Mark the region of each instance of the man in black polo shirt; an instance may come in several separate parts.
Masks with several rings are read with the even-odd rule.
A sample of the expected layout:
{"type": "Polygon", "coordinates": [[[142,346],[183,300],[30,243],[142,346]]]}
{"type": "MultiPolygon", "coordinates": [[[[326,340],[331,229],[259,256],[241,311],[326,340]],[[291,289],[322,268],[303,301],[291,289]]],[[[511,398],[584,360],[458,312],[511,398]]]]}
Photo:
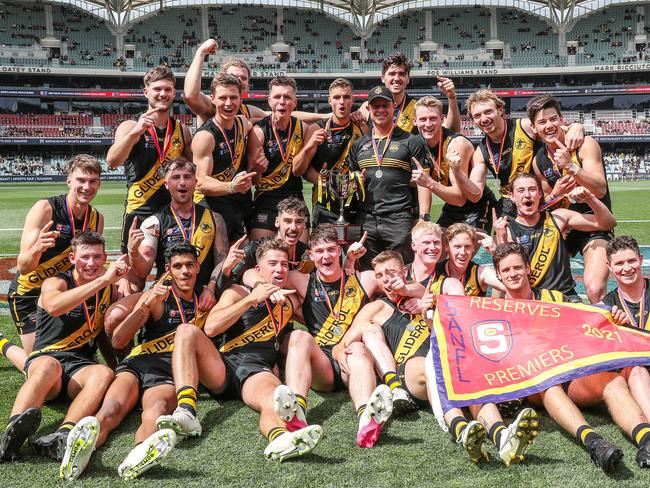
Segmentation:
{"type": "Polygon", "coordinates": [[[354,143],[349,156],[350,170],[361,172],[364,179],[365,198],[361,201],[359,212],[355,220],[368,234],[365,246],[368,250],[361,260],[363,269],[369,269],[372,258],[384,250],[390,249],[399,251],[407,262],[412,261],[413,254],[410,245],[410,231],[419,211],[419,199],[424,198],[422,207],[426,209],[428,193],[411,185],[411,180],[413,165],[412,160],[424,161],[424,148],[421,140],[393,124],[394,103],[390,90],[384,86],[378,86],[369,91],[368,102],[373,128],[370,132],[354,143]]]}

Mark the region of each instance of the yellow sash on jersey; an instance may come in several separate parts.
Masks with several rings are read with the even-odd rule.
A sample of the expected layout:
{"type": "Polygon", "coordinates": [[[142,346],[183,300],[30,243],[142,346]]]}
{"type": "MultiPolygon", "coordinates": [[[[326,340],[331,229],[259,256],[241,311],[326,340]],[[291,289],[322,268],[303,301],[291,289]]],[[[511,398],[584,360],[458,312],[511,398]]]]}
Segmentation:
{"type": "Polygon", "coordinates": [[[441,294],[444,281],[446,277],[445,275],[441,275],[436,278],[430,283],[428,284],[428,288],[427,292],[437,296],[441,294]]]}
{"type": "Polygon", "coordinates": [[[55,343],[45,347],[37,351],[34,351],[29,355],[32,356],[38,353],[54,351],[69,351],[77,349],[83,346],[95,338],[103,328],[104,324],[104,314],[111,302],[112,294],[112,286],[107,286],[104,290],[98,304],[95,305],[95,310],[91,319],[94,324],[94,328],[92,330],[87,320],[82,327],[76,330],[66,338],[62,339],[55,343]]]}
{"type": "MultiPolygon", "coordinates": [[[[246,140],[246,135],[244,132],[244,125],[240,117],[235,117],[235,124],[237,124],[237,138],[234,149],[235,161],[221,172],[212,174],[211,177],[221,182],[228,182],[232,181],[235,175],[239,173],[242,166],[243,158],[245,154],[246,140]]],[[[204,200],[204,195],[197,190],[194,192],[194,202],[198,203],[204,200]]]]}
{"type": "Polygon", "coordinates": [[[340,295],[331,312],[322,325],[315,337],[316,342],[320,347],[336,345],[344,335],[350,326],[354,318],[363,304],[365,294],[356,274],[348,277],[342,297],[340,295]],[[337,318],[334,314],[340,310],[337,318]]]}
{"type": "MultiPolygon", "coordinates": [[[[340,158],[328,171],[338,171],[343,174],[349,174],[350,172],[349,167],[344,165],[350,150],[354,142],[363,136],[363,133],[357,125],[352,124],[352,135],[340,158]]],[[[326,183],[324,183],[323,178],[319,177],[316,184],[317,191],[312,194],[315,196],[313,203],[317,202],[330,208],[329,202],[333,197],[329,194],[326,183]]],[[[357,188],[361,191],[363,191],[363,185],[359,177],[355,173],[354,177],[357,183],[357,188]]],[[[346,205],[350,202],[354,195],[350,195],[345,203],[346,205]]],[[[325,176],[325,173],[321,172],[318,176],[325,176]]]]}
{"type": "MultiPolygon", "coordinates": [[[[128,356],[128,358],[140,355],[153,354],[167,352],[172,352],[174,348],[175,330],[161,337],[143,343],[133,348],[128,356]]],[[[206,313],[201,313],[198,318],[198,324],[196,319],[190,320],[190,323],[197,326],[202,329],[203,329],[207,315],[206,313]]]]}
{"type": "Polygon", "coordinates": [[[396,125],[406,132],[411,133],[415,124],[414,125],[415,115],[415,108],[416,100],[412,98],[409,103],[399,115],[396,125]]]}
{"type": "Polygon", "coordinates": [[[466,280],[464,290],[466,296],[479,296],[482,291],[479,284],[478,275],[479,265],[474,264],[470,264],[470,277],[466,280]]]}
{"type": "Polygon", "coordinates": [[[394,358],[397,366],[401,365],[409,359],[430,336],[430,331],[425,321],[420,314],[416,314],[412,318],[409,323],[413,330],[405,329],[398,345],[394,353],[394,358]]]}
{"type": "MultiPolygon", "coordinates": [[[[20,274],[17,280],[17,294],[22,295],[30,291],[41,287],[44,280],[57,274],[62,273],[71,269],[72,265],[69,260],[69,255],[71,251],[71,246],[69,246],[57,255],[44,262],[40,263],[34,270],[25,275],[20,274]]],[[[97,231],[99,216],[98,211],[92,206],[89,218],[89,229],[97,231]]]]}
{"type": "Polygon", "coordinates": [[[201,218],[197,225],[195,223],[195,229],[191,239],[191,244],[195,246],[199,252],[198,259],[199,264],[203,263],[209,253],[213,251],[213,244],[215,237],[215,226],[212,213],[209,209],[205,209],[201,218]]]}
{"type": "Polygon", "coordinates": [[[556,302],[560,303],[564,301],[563,299],[563,295],[560,291],[554,290],[545,289],[541,289],[540,300],[544,302],[556,302]]]}
{"type": "Polygon", "coordinates": [[[250,111],[248,107],[243,103],[241,103],[240,106],[240,110],[241,114],[245,116],[248,119],[250,119],[250,111]]]}
{"type": "Polygon", "coordinates": [[[512,143],[511,164],[511,169],[507,184],[500,186],[500,195],[503,197],[509,197],[509,185],[516,175],[520,173],[531,173],[534,154],[533,150],[534,142],[521,126],[521,119],[516,119],[512,143]]]}
{"type": "MultiPolygon", "coordinates": [[[[259,322],[225,344],[218,350],[222,353],[232,351],[233,349],[245,346],[251,343],[256,343],[269,342],[274,338],[275,332],[273,322],[270,316],[267,316],[259,322]]],[[[278,334],[291,320],[293,311],[292,302],[288,299],[283,302],[275,305],[273,309],[273,315],[279,326],[278,334]],[[282,314],[279,312],[282,308],[282,314]]]]}
{"type": "Polygon", "coordinates": [[[179,121],[175,121],[175,126],[173,131],[169,150],[162,161],[158,158],[156,162],[142,178],[132,184],[128,191],[126,212],[131,213],[146,203],[150,197],[158,191],[162,186],[164,182],[163,166],[166,162],[183,155],[184,147],[184,143],[182,126],[179,121]]]}
{"type": "Polygon", "coordinates": [[[279,164],[269,175],[262,177],[260,181],[256,186],[256,193],[255,198],[258,198],[262,193],[281,188],[289,179],[292,173],[292,164],[295,157],[302,148],[303,142],[302,123],[298,120],[295,125],[293,134],[289,135],[289,139],[287,143],[287,159],[279,164]]]}
{"type": "Polygon", "coordinates": [[[558,249],[559,241],[562,237],[559,230],[555,224],[552,217],[551,212],[545,212],[545,216],[542,230],[542,234],[530,262],[530,269],[529,282],[532,287],[538,286],[548,271],[552,263],[558,249]]]}

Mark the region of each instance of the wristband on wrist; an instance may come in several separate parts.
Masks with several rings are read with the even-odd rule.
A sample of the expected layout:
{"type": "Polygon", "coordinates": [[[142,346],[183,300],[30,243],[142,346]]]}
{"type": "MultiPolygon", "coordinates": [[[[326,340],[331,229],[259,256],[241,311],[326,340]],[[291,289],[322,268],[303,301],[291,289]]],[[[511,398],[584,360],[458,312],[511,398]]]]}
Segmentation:
{"type": "Polygon", "coordinates": [[[568,170],[568,171],[571,175],[576,176],[580,170],[581,168],[580,166],[575,163],[573,163],[569,169],[568,170]]]}

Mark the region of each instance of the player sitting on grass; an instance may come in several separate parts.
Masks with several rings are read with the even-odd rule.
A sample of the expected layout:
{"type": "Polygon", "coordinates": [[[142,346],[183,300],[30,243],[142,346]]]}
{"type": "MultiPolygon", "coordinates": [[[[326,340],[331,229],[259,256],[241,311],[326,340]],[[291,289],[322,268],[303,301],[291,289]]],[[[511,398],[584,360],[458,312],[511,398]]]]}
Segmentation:
{"type": "Polygon", "coordinates": [[[281,460],[309,453],[320,441],[322,434],[321,426],[311,425],[289,433],[289,427],[274,411],[274,392],[282,383],[273,373],[279,359],[279,347],[289,329],[288,325],[299,304],[289,290],[282,293],[284,299],[273,304],[269,298],[286,284],[289,269],[288,252],[289,246],[281,240],[267,240],[257,250],[257,270],[263,280],[253,289],[240,285],[233,285],[226,290],[207,318],[204,333],[194,326],[183,324],[178,327],[172,359],[174,379],[177,390],[177,407],[173,414],[160,416],[157,422],[158,428],[172,428],[177,434],[198,436],[203,430],[196,416],[197,390],[200,382],[217,398],[238,398],[260,414],[259,431],[268,438],[269,443],[264,452],[267,458],[281,460]]]}
{"type": "MultiPolygon", "coordinates": [[[[463,286],[457,279],[447,278],[438,281],[408,310],[403,308],[404,299],[393,291],[391,285],[396,277],[406,280],[407,271],[400,254],[393,251],[384,251],[373,259],[373,268],[381,290],[386,296],[365,306],[357,316],[353,325],[342,341],[343,347],[350,341],[362,340],[371,352],[380,375],[394,369],[396,364],[399,377],[411,395],[421,404],[431,401],[430,392],[425,373],[425,359],[429,351],[431,322],[424,318],[425,311],[435,308],[436,297],[440,294],[463,295],[463,286]]],[[[460,409],[450,409],[445,416],[459,443],[463,444],[474,462],[488,459],[484,443],[487,430],[498,449],[500,457],[506,465],[523,460],[523,453],[537,433],[537,415],[533,409],[527,408],[522,410],[510,427],[506,427],[495,404],[470,406],[471,413],[482,422],[467,422],[460,409]]],[[[428,223],[423,225],[432,226],[437,224],[428,223]]]]}
{"type": "Polygon", "coordinates": [[[109,388],[99,411],[96,415],[82,419],[71,431],[67,448],[60,470],[61,477],[74,480],[84,471],[95,448],[103,445],[112,431],[117,427],[141,399],[142,405],[142,421],[135,435],[136,446],[119,466],[118,474],[126,479],[132,479],[159,463],[174,447],[176,438],[174,431],[167,429],[157,430],[156,419],[161,415],[172,413],[175,406],[176,397],[172,373],[172,353],[176,328],[181,322],[202,327],[205,316],[198,311],[198,300],[194,287],[198,273],[197,249],[186,241],[175,243],[167,248],[165,254],[165,273],[153,287],[141,295],[134,309],[125,320],[113,330],[109,330],[114,347],[121,349],[138,333],[141,343],[117,366],[115,379],[109,388]]]}
{"type": "MultiPolygon", "coordinates": [[[[529,401],[537,403],[542,402],[548,413],[563,429],[578,439],[588,451],[593,462],[605,471],[610,471],[614,469],[623,456],[622,450],[595,432],[585,419],[578,407],[590,407],[604,402],[617,425],[640,446],[637,461],[641,467],[647,465],[649,452],[650,428],[640,408],[633,398],[624,379],[619,373],[603,372],[573,380],[567,384],[554,386],[540,394],[528,397],[529,401]]],[[[531,287],[528,280],[530,270],[524,249],[516,243],[507,243],[497,246],[494,255],[494,263],[497,274],[506,288],[506,298],[517,299],[539,300],[549,302],[564,302],[564,296],[558,291],[531,287]]]]}
{"type": "Polygon", "coordinates": [[[98,337],[103,334],[103,318],[106,308],[117,295],[117,289],[113,285],[129,271],[124,255],[105,269],[106,257],[103,238],[93,230],[79,235],[72,240],[69,258],[73,269],[44,280],[37,306],[35,347],[25,365],[26,380],[17,394],[6,429],[0,436],[0,460],[13,460],[26,439],[38,429],[41,419],[41,408],[45,401],[54,399],[63,394],[72,400],[61,426],[55,433],[34,440],[31,444],[38,453],[60,460],[71,428],[81,419],[96,412],[105,393],[113,378],[113,370],[97,362],[96,354],[98,337]]]}

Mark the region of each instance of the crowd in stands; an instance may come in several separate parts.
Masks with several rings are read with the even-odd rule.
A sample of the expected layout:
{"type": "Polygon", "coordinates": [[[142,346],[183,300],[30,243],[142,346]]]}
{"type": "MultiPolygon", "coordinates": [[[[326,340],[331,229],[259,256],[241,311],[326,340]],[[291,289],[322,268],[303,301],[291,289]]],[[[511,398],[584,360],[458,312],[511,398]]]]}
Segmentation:
{"type": "Polygon", "coordinates": [[[25,176],[44,175],[43,159],[43,155],[0,155],[0,175],[25,176]]]}
{"type": "MultiPolygon", "coordinates": [[[[281,69],[329,72],[352,69],[353,62],[348,55],[350,46],[360,46],[368,57],[358,62],[361,69],[376,70],[387,53],[399,50],[410,52],[413,46],[425,40],[424,14],[418,8],[381,21],[369,37],[362,39],[346,25],[315,10],[285,9],[279,33],[274,9],[250,5],[208,7],[208,28],[219,43],[222,53],[233,54],[267,53],[256,68],[275,69],[268,53],[279,34],[292,48],[294,57],[281,69]]],[[[433,40],[442,46],[434,66],[458,68],[488,66],[565,66],[568,61],[558,53],[559,46],[557,36],[551,27],[540,18],[515,9],[497,9],[498,38],[505,42],[503,60],[479,58],[469,54],[484,50],[490,28],[490,9],[477,5],[473,7],[438,8],[433,10],[433,40]]],[[[201,41],[201,10],[195,7],[163,9],[130,25],[124,42],[136,46],[133,69],[143,69],[163,64],[180,71],[188,68],[195,48],[201,41]]],[[[622,6],[603,9],[578,20],[566,38],[579,44],[574,50],[576,64],[632,63],[648,59],[645,48],[636,51],[629,46],[637,31],[638,16],[635,8],[622,6]]],[[[52,4],[54,36],[66,44],[58,58],[59,64],[124,69],[130,68],[129,61],[116,48],[115,38],[103,20],[73,7],[52,4]]],[[[0,45],[31,46],[45,36],[45,18],[43,2],[9,2],[0,3],[0,45]]],[[[51,60],[11,56],[6,62],[18,65],[49,65],[51,60]]],[[[429,56],[416,59],[416,66],[428,68],[429,56]]]]}
{"type": "Polygon", "coordinates": [[[603,160],[605,164],[607,176],[609,180],[633,180],[646,179],[650,178],[650,152],[646,151],[643,155],[633,152],[621,152],[603,153],[603,160]]]}

